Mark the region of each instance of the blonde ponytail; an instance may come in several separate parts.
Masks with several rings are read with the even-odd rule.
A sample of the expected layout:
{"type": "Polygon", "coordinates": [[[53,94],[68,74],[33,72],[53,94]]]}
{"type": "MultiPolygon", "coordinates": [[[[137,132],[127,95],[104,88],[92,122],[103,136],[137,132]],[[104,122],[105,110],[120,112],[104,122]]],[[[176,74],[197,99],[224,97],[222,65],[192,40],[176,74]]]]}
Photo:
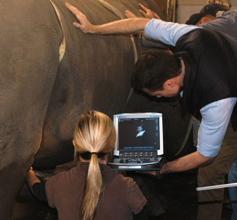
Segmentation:
{"type": "Polygon", "coordinates": [[[105,158],[98,158],[98,153],[102,153],[109,154],[112,152],[115,142],[115,131],[112,120],[106,115],[100,112],[94,111],[89,111],[89,112],[80,116],[78,124],[74,132],[74,141],[73,141],[76,151],[82,154],[83,153],[87,152],[91,154],[90,160],[87,177],[85,190],[85,194],[81,210],[81,218],[84,220],[92,220],[95,214],[95,212],[99,199],[100,194],[103,188],[103,180],[99,165],[99,162],[105,160],[105,158]]]}
{"type": "Polygon", "coordinates": [[[85,197],[83,202],[82,209],[83,220],[92,220],[94,216],[94,213],[98,204],[99,196],[102,190],[102,177],[101,172],[99,167],[98,158],[96,154],[92,154],[88,170],[87,180],[85,197]]]}

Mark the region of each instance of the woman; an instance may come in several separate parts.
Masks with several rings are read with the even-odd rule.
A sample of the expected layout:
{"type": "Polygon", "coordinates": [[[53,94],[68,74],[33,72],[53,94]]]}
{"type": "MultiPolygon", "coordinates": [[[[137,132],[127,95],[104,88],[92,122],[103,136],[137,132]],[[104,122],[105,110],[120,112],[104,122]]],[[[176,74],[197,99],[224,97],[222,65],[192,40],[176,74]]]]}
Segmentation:
{"type": "Polygon", "coordinates": [[[105,114],[95,111],[91,111],[81,115],[74,132],[74,138],[73,142],[76,151],[79,155],[80,161],[77,166],[68,171],[60,173],[48,179],[44,184],[37,178],[31,169],[27,177],[27,181],[33,193],[41,200],[46,198],[50,206],[57,208],[59,219],[78,220],[78,219],[89,220],[107,219],[120,220],[127,219],[125,220],[133,219],[133,213],[137,218],[146,219],[146,215],[143,208],[146,203],[146,200],[136,184],[132,179],[115,173],[111,168],[106,165],[109,156],[112,153],[115,142],[115,130],[111,119],[105,114]],[[42,192],[46,191],[46,195],[42,196],[42,192]]]}

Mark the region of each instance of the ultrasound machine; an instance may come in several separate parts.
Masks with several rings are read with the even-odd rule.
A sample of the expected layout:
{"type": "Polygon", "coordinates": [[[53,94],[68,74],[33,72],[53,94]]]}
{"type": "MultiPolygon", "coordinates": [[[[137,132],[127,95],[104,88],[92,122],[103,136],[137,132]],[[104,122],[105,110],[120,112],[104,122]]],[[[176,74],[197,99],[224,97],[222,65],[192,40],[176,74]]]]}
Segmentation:
{"type": "Polygon", "coordinates": [[[157,170],[161,170],[161,163],[163,152],[163,128],[162,113],[152,113],[127,113],[114,115],[113,119],[115,127],[116,133],[116,140],[114,152],[114,157],[112,161],[108,162],[108,164],[112,169],[117,170],[157,170]]]}

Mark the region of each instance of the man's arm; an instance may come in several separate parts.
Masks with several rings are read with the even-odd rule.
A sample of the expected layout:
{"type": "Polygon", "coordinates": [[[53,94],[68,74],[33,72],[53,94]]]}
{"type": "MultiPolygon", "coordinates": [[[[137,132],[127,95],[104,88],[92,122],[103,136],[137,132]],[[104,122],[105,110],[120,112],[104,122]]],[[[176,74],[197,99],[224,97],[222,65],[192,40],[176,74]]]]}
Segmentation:
{"type": "Polygon", "coordinates": [[[207,158],[202,155],[197,151],[193,153],[192,153],[178,159],[167,163],[163,165],[162,170],[161,168],[160,174],[162,174],[174,172],[181,172],[193,169],[202,165],[205,165],[212,162],[215,159],[213,158],[207,158]]]}
{"type": "Polygon", "coordinates": [[[80,29],[85,33],[102,34],[119,34],[123,33],[124,34],[139,33],[143,32],[145,25],[151,20],[147,18],[130,18],[116,21],[99,25],[94,25],[89,22],[85,15],[76,8],[68,3],[65,3],[68,9],[75,15],[79,22],[74,22],[73,24],[80,29]]]}
{"type": "Polygon", "coordinates": [[[146,24],[144,33],[146,37],[151,38],[151,39],[160,41],[168,45],[175,46],[178,39],[187,33],[201,27],[191,25],[181,24],[171,22],[167,22],[160,20],[156,19],[152,19],[151,21],[146,24]]]}
{"type": "Polygon", "coordinates": [[[80,21],[72,23],[78,28],[81,29],[84,33],[103,34],[126,34],[141,33],[145,30],[145,35],[149,38],[160,41],[166,44],[170,45],[175,46],[177,40],[183,35],[195,29],[201,27],[194,26],[175,23],[162,21],[158,19],[154,19],[150,20],[149,18],[130,18],[111,22],[100,25],[94,25],[89,22],[85,15],[76,8],[68,3],[65,3],[67,7],[76,17],[80,21]]]}
{"type": "Polygon", "coordinates": [[[162,174],[166,173],[186,171],[210,163],[217,155],[221,147],[222,143],[234,106],[236,102],[236,98],[227,98],[209,104],[209,105],[205,106],[201,109],[202,119],[201,125],[199,129],[198,146],[197,145],[198,151],[195,152],[180,158],[174,161],[169,162],[163,166],[160,173],[162,174]]]}

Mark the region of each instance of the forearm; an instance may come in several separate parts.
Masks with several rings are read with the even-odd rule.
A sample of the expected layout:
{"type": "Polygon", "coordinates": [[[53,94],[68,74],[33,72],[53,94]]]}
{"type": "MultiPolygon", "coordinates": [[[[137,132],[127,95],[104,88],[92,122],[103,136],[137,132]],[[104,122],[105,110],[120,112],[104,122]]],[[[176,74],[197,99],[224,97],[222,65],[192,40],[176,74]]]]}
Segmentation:
{"type": "Polygon", "coordinates": [[[41,182],[39,178],[37,177],[32,169],[30,169],[26,178],[26,180],[32,192],[34,193],[32,189],[32,187],[35,183],[39,182],[40,183],[41,182]]]}
{"type": "Polygon", "coordinates": [[[214,158],[207,158],[203,156],[197,151],[193,153],[192,153],[178,159],[167,163],[163,165],[162,170],[161,168],[160,174],[170,173],[175,172],[181,172],[193,169],[198,167],[212,162],[214,158]]]}
{"type": "Polygon", "coordinates": [[[145,18],[128,18],[130,19],[125,19],[99,25],[93,25],[93,27],[90,33],[99,34],[126,34],[141,33],[143,32],[146,25],[150,20],[151,19],[145,18]]]}

